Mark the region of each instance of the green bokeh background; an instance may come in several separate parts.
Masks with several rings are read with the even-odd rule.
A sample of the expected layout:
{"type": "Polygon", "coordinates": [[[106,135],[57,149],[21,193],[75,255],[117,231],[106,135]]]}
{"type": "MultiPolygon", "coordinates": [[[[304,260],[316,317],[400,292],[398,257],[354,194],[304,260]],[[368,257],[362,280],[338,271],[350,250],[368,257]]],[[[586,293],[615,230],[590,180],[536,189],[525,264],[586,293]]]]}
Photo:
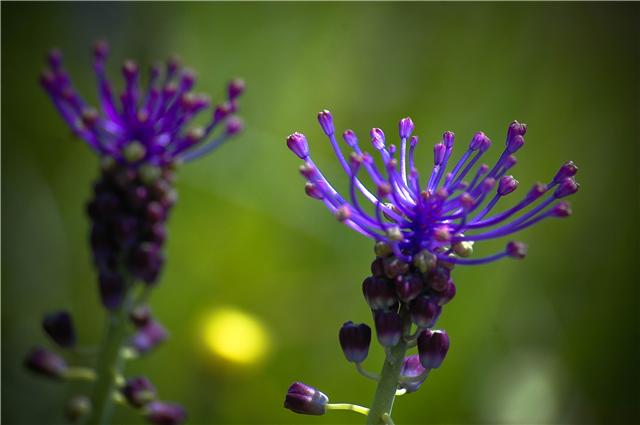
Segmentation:
{"type": "MultiPolygon", "coordinates": [[[[145,66],[176,51],[199,75],[197,90],[221,96],[228,77],[244,76],[249,87],[241,103],[247,131],[214,154],[179,170],[180,200],[171,217],[167,267],[152,300],[154,311],[171,332],[171,341],[143,361],[133,362],[127,371],[150,375],[164,398],[185,404],[192,423],[299,423],[320,424],[364,422],[357,414],[338,412],[320,418],[297,416],[282,408],[285,391],[292,380],[301,380],[324,390],[333,400],[369,404],[375,389],[345,362],[335,336],[345,320],[371,321],[359,287],[372,259],[372,242],[338,224],[319,203],[305,197],[296,159],[285,147],[284,138],[295,129],[307,133],[315,159],[342,189],[347,184],[314,118],[318,109],[331,108],[339,129],[352,128],[365,139],[369,127],[382,127],[392,138],[398,119],[410,113],[423,142],[418,153],[422,170],[429,169],[431,146],[445,129],[455,131],[461,144],[481,129],[496,141],[489,157],[496,158],[507,124],[515,118],[530,124],[526,144],[514,173],[524,187],[552,176],[561,162],[572,158],[580,167],[581,191],[572,200],[574,216],[567,220],[551,220],[519,235],[531,247],[527,260],[456,269],[458,296],[444,311],[440,324],[451,335],[452,347],[443,367],[431,375],[421,391],[396,400],[395,423],[633,423],[639,421],[638,209],[640,10],[637,4],[219,3],[3,4],[2,11],[2,422],[14,424],[64,422],[61,405],[85,386],[42,381],[21,369],[22,356],[34,343],[48,344],[38,326],[43,312],[68,307],[77,318],[80,340],[87,345],[99,342],[104,316],[98,302],[87,242],[88,223],[83,211],[99,164],[90,149],[73,138],[36,82],[48,47],[60,46],[74,81],[86,98],[95,99],[89,49],[94,39],[105,38],[111,42],[110,73],[119,82],[118,65],[129,56],[145,66]],[[201,315],[221,305],[233,305],[257,317],[268,330],[273,345],[269,356],[250,368],[220,363],[202,348],[201,315]]],[[[143,421],[129,410],[120,410],[115,422],[136,423],[143,421]]],[[[383,356],[376,345],[365,365],[377,371],[383,356]]],[[[503,242],[484,244],[488,253],[503,242]]]]}

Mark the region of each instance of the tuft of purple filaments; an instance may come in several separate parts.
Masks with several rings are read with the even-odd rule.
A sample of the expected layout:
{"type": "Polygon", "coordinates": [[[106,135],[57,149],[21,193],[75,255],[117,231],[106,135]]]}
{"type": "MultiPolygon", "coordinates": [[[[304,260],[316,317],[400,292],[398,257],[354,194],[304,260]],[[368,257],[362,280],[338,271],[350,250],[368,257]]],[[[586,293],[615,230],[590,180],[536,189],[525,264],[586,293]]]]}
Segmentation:
{"type": "Polygon", "coordinates": [[[121,163],[151,164],[161,166],[178,161],[191,161],[211,151],[242,129],[242,122],[233,115],[237,109],[237,99],[244,89],[244,83],[240,80],[233,80],[228,87],[228,99],[214,108],[209,123],[203,127],[186,128],[196,115],[208,108],[211,102],[207,95],[192,92],[196,79],[195,74],[187,69],[182,69],[177,58],[168,60],[163,74],[160,66],[152,66],[145,88],[141,82],[139,66],[135,62],[128,60],[123,65],[124,88],[119,97],[119,105],[115,100],[113,87],[107,78],[105,69],[109,49],[106,43],[100,42],[95,44],[93,67],[97,80],[101,113],[87,104],[75,89],[67,72],[63,66],[61,53],[55,49],[48,56],[48,68],[41,74],[41,83],[62,117],[70,127],[74,135],[82,139],[101,156],[111,157],[121,163]]]}
{"type": "Polygon", "coordinates": [[[493,166],[483,164],[473,169],[491,145],[491,140],[482,132],[476,133],[458,162],[447,172],[447,168],[454,148],[454,134],[448,131],[443,134],[441,142],[435,144],[433,166],[427,178],[421,177],[413,158],[419,137],[413,136],[414,125],[410,117],[399,121],[400,149],[388,144],[382,129],[371,129],[371,143],[382,159],[383,169],[378,167],[370,154],[361,150],[355,132],[347,129],[343,134],[343,140],[352,151],[348,158],[344,155],[337,139],[331,113],[325,110],[318,114],[318,121],[328,138],[342,167],[350,179],[349,200],[336,191],[311,159],[306,138],[302,133],[293,133],[287,140],[288,147],[305,162],[301,167],[301,173],[307,181],[305,190],[308,195],[323,202],[338,220],[360,233],[390,246],[396,258],[409,263],[421,252],[426,250],[439,260],[455,264],[482,264],[505,257],[522,258],[525,254],[525,246],[519,242],[509,242],[503,251],[481,258],[464,258],[470,255],[473,242],[507,236],[526,228],[548,217],[565,217],[571,214],[569,204],[561,199],[576,192],[579,187],[574,178],[578,168],[570,161],[562,165],[556,174],[547,184],[537,183],[514,206],[499,213],[489,214],[499,201],[516,190],[519,181],[507,173],[517,162],[514,154],[523,146],[527,125],[514,121],[509,125],[503,151],[493,166]],[[375,190],[369,190],[358,177],[363,168],[375,186],[375,190]],[[373,205],[372,213],[365,211],[358,198],[360,194],[373,205]]]}

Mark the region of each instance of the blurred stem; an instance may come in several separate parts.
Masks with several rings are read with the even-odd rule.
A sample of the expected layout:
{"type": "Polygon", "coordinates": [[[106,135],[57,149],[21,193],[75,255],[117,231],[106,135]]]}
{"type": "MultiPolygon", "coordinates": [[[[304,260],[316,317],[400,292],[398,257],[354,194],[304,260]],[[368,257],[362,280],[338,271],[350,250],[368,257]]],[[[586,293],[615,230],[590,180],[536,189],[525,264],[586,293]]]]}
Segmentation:
{"type": "MultiPolygon", "coordinates": [[[[407,346],[404,338],[401,338],[398,344],[388,350],[383,366],[373,402],[370,409],[366,424],[369,425],[383,425],[393,423],[391,420],[391,412],[395,398],[401,370],[403,365],[404,357],[407,350],[407,346]]],[[[404,308],[401,308],[400,315],[403,321],[405,334],[410,331],[411,323],[408,313],[404,308]]]]}
{"type": "Polygon", "coordinates": [[[117,378],[121,376],[124,363],[124,359],[122,355],[122,347],[127,333],[128,323],[128,314],[134,302],[133,284],[129,283],[122,305],[108,314],[106,334],[99,352],[97,368],[97,379],[91,399],[92,411],[87,423],[93,425],[109,424],[113,409],[113,395],[118,389],[117,378]]]}

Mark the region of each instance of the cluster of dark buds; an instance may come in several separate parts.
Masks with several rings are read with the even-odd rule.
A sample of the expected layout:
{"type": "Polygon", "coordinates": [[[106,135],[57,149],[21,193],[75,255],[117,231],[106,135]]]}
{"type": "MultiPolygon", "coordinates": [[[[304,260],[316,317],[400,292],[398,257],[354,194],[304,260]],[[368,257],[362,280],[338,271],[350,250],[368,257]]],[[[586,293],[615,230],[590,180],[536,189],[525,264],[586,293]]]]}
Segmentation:
{"type": "MultiPolygon", "coordinates": [[[[336,191],[311,159],[306,137],[300,133],[289,135],[286,146],[305,162],[299,170],[307,182],[305,189],[309,197],[322,201],[340,222],[375,241],[375,259],[371,265],[371,275],[364,280],[362,288],[365,299],[371,309],[378,341],[387,354],[380,375],[365,370],[361,364],[367,357],[371,340],[371,330],[368,325],[346,322],[339,331],[339,341],[346,359],[354,363],[361,374],[379,382],[371,409],[344,403],[344,408],[367,414],[369,424],[391,423],[391,408],[395,396],[417,391],[432,370],[440,367],[449,349],[449,337],[446,332],[435,328],[443,306],[454,298],[457,289],[450,274],[455,265],[471,265],[487,263],[505,257],[520,259],[526,255],[526,245],[510,240],[504,249],[494,254],[478,258],[472,258],[474,242],[508,236],[549,217],[567,217],[571,212],[569,204],[562,199],[576,192],[579,187],[574,178],[578,168],[571,162],[564,163],[548,184],[537,183],[513,206],[497,213],[490,214],[497,203],[515,191],[520,183],[508,172],[517,162],[514,154],[523,147],[527,125],[515,121],[509,125],[503,151],[493,166],[482,164],[473,169],[492,143],[483,132],[476,132],[458,162],[447,172],[447,165],[453,153],[454,134],[446,131],[434,148],[433,166],[427,180],[422,182],[414,160],[418,137],[413,135],[414,125],[410,117],[399,121],[400,146],[388,145],[383,131],[376,127],[369,132],[372,146],[380,155],[383,166],[379,167],[369,153],[362,150],[354,131],[346,130],[341,137],[352,153],[345,157],[337,140],[332,115],[326,110],[318,113],[318,120],[350,182],[348,200],[336,191]],[[371,191],[358,176],[363,169],[375,187],[371,191]],[[417,347],[417,354],[406,355],[411,347],[417,347]]],[[[290,388],[284,407],[303,414],[323,414],[329,405],[325,395],[298,382],[290,388]]]]}
{"type": "MultiPolygon", "coordinates": [[[[210,108],[209,96],[192,92],[196,79],[194,72],[181,67],[178,59],[170,58],[164,67],[153,65],[144,85],[137,64],[127,60],[122,67],[124,86],[117,103],[105,71],[108,47],[103,41],[95,44],[93,66],[98,86],[99,110],[88,105],[75,89],[62,63],[62,54],[55,49],[48,56],[48,66],[39,81],[73,134],[88,144],[101,160],[100,172],[87,211],[92,224],[90,242],[98,278],[100,298],[109,315],[107,332],[99,352],[96,369],[69,367],[59,355],[41,348],[33,349],[25,363],[30,370],[54,378],[82,378],[95,381],[91,401],[83,396],[74,397],[67,410],[71,419],[88,418],[88,422],[107,422],[114,399],[137,409],[151,422],[158,424],[176,424],[185,421],[186,414],[180,406],[156,400],[156,388],[145,378],[125,379],[122,373],[124,361],[147,354],[167,338],[167,331],[151,314],[146,302],[151,288],[157,283],[165,260],[163,250],[167,235],[166,224],[171,210],[177,199],[173,176],[179,164],[199,158],[215,149],[242,130],[242,122],[235,116],[239,98],[245,87],[241,80],[233,80],[228,84],[226,100],[210,108]],[[192,126],[193,119],[208,109],[211,117],[203,127],[192,126]]],[[[43,328],[60,347],[75,349],[75,335],[70,316],[64,312],[45,317],[43,328]]]]}

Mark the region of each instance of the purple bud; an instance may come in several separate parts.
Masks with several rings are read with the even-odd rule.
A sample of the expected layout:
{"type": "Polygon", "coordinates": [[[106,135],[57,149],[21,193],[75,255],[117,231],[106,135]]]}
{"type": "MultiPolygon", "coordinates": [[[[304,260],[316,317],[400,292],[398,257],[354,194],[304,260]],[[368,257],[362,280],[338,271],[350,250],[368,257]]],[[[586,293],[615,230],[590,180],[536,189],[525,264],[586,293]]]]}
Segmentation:
{"type": "Polygon", "coordinates": [[[419,327],[425,328],[429,328],[433,327],[441,312],[441,308],[436,299],[423,295],[421,295],[412,301],[410,305],[410,313],[412,321],[419,327]]]}
{"type": "Polygon", "coordinates": [[[345,142],[346,142],[348,146],[353,147],[357,145],[358,141],[357,136],[356,136],[354,131],[349,129],[343,133],[343,138],[345,142]]]}
{"type": "Polygon", "coordinates": [[[441,165],[444,160],[444,157],[446,152],[446,148],[444,144],[442,143],[438,143],[434,145],[434,164],[437,165],[441,165]]]}
{"type": "Polygon", "coordinates": [[[351,209],[348,204],[345,204],[341,206],[336,210],[335,215],[336,219],[340,222],[344,222],[349,219],[350,219],[352,212],[351,214],[351,209]]]}
{"type": "Polygon", "coordinates": [[[28,354],[25,359],[25,365],[27,369],[44,376],[56,379],[61,379],[67,370],[67,366],[64,360],[56,354],[41,347],[34,347],[28,354]]]}
{"type": "Polygon", "coordinates": [[[284,403],[284,407],[298,414],[315,415],[324,415],[326,411],[326,406],[329,400],[327,396],[319,390],[300,382],[295,382],[288,389],[284,403]]]}
{"type": "Polygon", "coordinates": [[[553,180],[553,183],[557,183],[562,181],[567,178],[575,176],[577,174],[578,168],[572,161],[568,161],[562,165],[556,174],[553,180]]]}
{"type": "Polygon", "coordinates": [[[439,293],[437,298],[438,300],[438,305],[443,306],[449,302],[455,297],[456,293],[456,287],[453,280],[449,279],[446,285],[443,290],[439,293]]]}
{"type": "Polygon", "coordinates": [[[419,142],[419,138],[416,136],[412,136],[410,139],[410,146],[413,147],[417,146],[418,142],[419,142]]]}
{"type": "Polygon", "coordinates": [[[423,288],[423,284],[422,279],[419,275],[415,274],[411,274],[407,275],[403,275],[396,277],[395,282],[395,288],[399,299],[404,302],[408,302],[415,298],[415,297],[419,295],[423,288]]]}
{"type": "Polygon", "coordinates": [[[232,136],[239,133],[243,129],[244,125],[242,120],[237,117],[233,116],[228,119],[228,120],[226,124],[225,132],[227,136],[232,136]]]}
{"type": "Polygon", "coordinates": [[[326,135],[329,136],[333,135],[335,131],[333,121],[331,114],[328,110],[324,110],[319,112],[317,117],[318,121],[326,135]]]}
{"type": "Polygon", "coordinates": [[[240,79],[233,79],[228,85],[228,99],[233,100],[240,96],[244,91],[246,87],[244,80],[240,79]]]}
{"type": "Polygon", "coordinates": [[[486,138],[480,145],[479,150],[484,153],[485,152],[491,147],[492,141],[488,138],[486,138]]]}
{"type": "Polygon", "coordinates": [[[383,131],[379,128],[373,128],[370,132],[371,141],[375,149],[380,150],[384,148],[385,144],[385,135],[383,131]]]}
{"type": "Polygon", "coordinates": [[[322,200],[324,197],[324,193],[320,186],[320,184],[314,183],[306,183],[305,186],[305,193],[312,198],[319,200],[322,200]]]}
{"type": "MultiPolygon", "coordinates": [[[[401,375],[405,377],[412,378],[417,377],[423,374],[426,369],[421,365],[419,354],[415,354],[409,356],[404,359],[401,371],[401,375]]],[[[407,393],[414,392],[418,390],[424,381],[424,380],[418,382],[402,383],[401,386],[406,389],[407,393]]]]}
{"type": "Polygon", "coordinates": [[[287,137],[287,145],[290,150],[294,153],[301,159],[307,159],[309,156],[309,149],[307,141],[305,135],[301,133],[296,132],[287,137]]]}
{"type": "Polygon", "coordinates": [[[213,122],[216,123],[220,122],[232,113],[232,105],[228,102],[226,102],[216,106],[214,110],[213,117],[213,122]]]}
{"type": "Polygon", "coordinates": [[[371,340],[371,330],[369,326],[365,324],[355,324],[350,321],[344,323],[339,332],[339,340],[342,350],[348,362],[362,363],[367,357],[371,340]]]}
{"type": "Polygon", "coordinates": [[[484,179],[481,185],[482,190],[485,191],[490,191],[495,185],[495,179],[491,177],[487,177],[489,178],[484,179]]]}
{"type": "MultiPolygon", "coordinates": [[[[397,276],[405,274],[409,269],[409,265],[392,256],[393,257],[388,257],[383,260],[383,263],[385,274],[389,279],[395,279],[397,276]]],[[[398,227],[394,228],[399,232],[398,227]]],[[[401,240],[401,233],[399,237],[401,240]]]]}
{"type": "Polygon", "coordinates": [[[580,185],[572,178],[566,178],[561,181],[554,193],[554,197],[559,199],[576,193],[579,189],[580,185]]]}
{"type": "Polygon", "coordinates": [[[454,143],[455,137],[454,133],[450,131],[447,131],[443,133],[442,139],[443,143],[447,149],[451,149],[453,147],[454,143]]]}
{"type": "Polygon", "coordinates": [[[510,241],[507,245],[506,252],[509,257],[518,259],[522,259],[526,256],[527,252],[527,247],[524,243],[515,241],[510,241]]]}
{"type": "Polygon", "coordinates": [[[524,136],[526,132],[527,128],[527,125],[514,120],[509,126],[507,136],[507,142],[506,144],[508,145],[510,140],[517,136],[524,136]]]}
{"type": "Polygon", "coordinates": [[[516,136],[509,140],[507,144],[506,151],[511,154],[515,153],[517,151],[523,146],[525,142],[524,137],[520,135],[516,135],[516,136]]]}
{"type": "Polygon", "coordinates": [[[402,335],[402,321],[399,315],[394,311],[389,311],[377,310],[374,318],[378,341],[382,346],[389,347],[395,346],[399,342],[402,335]]]}
{"type": "Polygon", "coordinates": [[[99,285],[101,301],[105,308],[112,311],[118,308],[121,304],[124,298],[125,290],[125,282],[123,278],[119,273],[104,270],[99,273],[99,285]]]}
{"type": "Polygon", "coordinates": [[[138,65],[133,61],[131,60],[126,60],[122,68],[122,73],[126,80],[131,81],[137,78],[139,69],[138,65]]]}
{"type": "Polygon", "coordinates": [[[161,425],[177,425],[183,423],[186,419],[186,412],[183,407],[177,404],[158,401],[153,401],[146,405],[145,412],[146,410],[146,417],[152,424],[161,425]]]}
{"type": "Polygon", "coordinates": [[[500,196],[504,196],[509,194],[513,192],[517,187],[519,183],[513,176],[509,175],[507,176],[503,176],[500,180],[498,185],[498,189],[497,191],[500,196]]]}
{"type": "Polygon", "coordinates": [[[557,217],[566,217],[571,215],[572,211],[569,203],[562,201],[564,202],[560,202],[554,206],[552,210],[552,214],[557,217]]]}
{"type": "Polygon", "coordinates": [[[414,129],[414,124],[410,117],[402,118],[399,122],[399,134],[401,139],[405,139],[410,137],[414,129]]]}
{"type": "Polygon", "coordinates": [[[469,148],[472,150],[478,150],[485,142],[488,138],[487,137],[484,133],[480,131],[475,133],[470,143],[469,148]]]}
{"type": "Polygon", "coordinates": [[[60,311],[45,315],[42,322],[43,329],[55,343],[62,347],[72,347],[76,341],[76,337],[71,315],[65,311],[60,311]]]}
{"type": "Polygon", "coordinates": [[[390,307],[398,301],[396,298],[396,294],[392,284],[386,279],[382,277],[367,277],[362,284],[362,291],[369,307],[373,310],[390,307]]]}
{"type": "Polygon", "coordinates": [[[48,61],[50,66],[53,70],[57,70],[61,67],[62,63],[62,55],[61,51],[57,48],[54,48],[49,51],[48,56],[48,61]]]}
{"type": "Polygon", "coordinates": [[[129,403],[134,407],[139,408],[156,399],[157,395],[156,389],[152,383],[145,377],[135,377],[127,380],[121,391],[129,403]]]}
{"type": "Polygon", "coordinates": [[[143,327],[148,324],[151,319],[151,310],[149,306],[145,304],[139,305],[133,308],[129,313],[129,317],[132,323],[138,328],[143,327]]]}
{"type": "Polygon", "coordinates": [[[102,40],[98,40],[100,41],[95,42],[93,49],[94,56],[96,60],[101,61],[103,61],[107,56],[109,52],[109,47],[108,43],[102,40]]]}
{"type": "Polygon", "coordinates": [[[154,320],[151,320],[138,330],[132,337],[130,343],[139,353],[147,353],[168,338],[167,332],[163,326],[158,322],[154,320]]]}
{"type": "Polygon", "coordinates": [[[445,331],[438,330],[434,331],[425,328],[420,334],[418,338],[417,343],[420,359],[422,366],[427,369],[434,369],[439,367],[444,359],[449,348],[449,338],[445,331]]]}
{"type": "Polygon", "coordinates": [[[547,186],[545,184],[541,183],[537,182],[539,183],[534,184],[527,194],[526,198],[532,201],[538,198],[544,194],[547,190],[547,186]]]}

